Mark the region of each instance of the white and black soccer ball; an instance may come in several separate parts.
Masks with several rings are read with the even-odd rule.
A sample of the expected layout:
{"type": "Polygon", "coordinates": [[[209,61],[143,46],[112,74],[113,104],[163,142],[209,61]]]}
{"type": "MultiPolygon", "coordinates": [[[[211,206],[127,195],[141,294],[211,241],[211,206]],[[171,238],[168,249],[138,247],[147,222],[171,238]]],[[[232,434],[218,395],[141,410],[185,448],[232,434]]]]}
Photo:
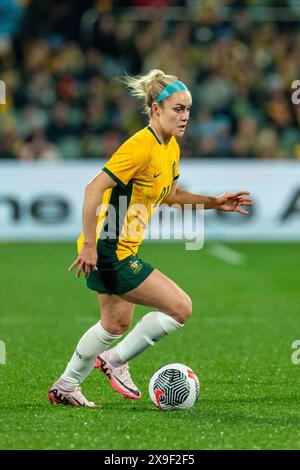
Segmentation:
{"type": "Polygon", "coordinates": [[[152,401],[159,409],[166,410],[188,409],[194,406],[198,398],[200,391],[200,383],[198,378],[191,368],[183,364],[175,363],[163,366],[154,373],[149,382],[149,394],[152,401]]]}

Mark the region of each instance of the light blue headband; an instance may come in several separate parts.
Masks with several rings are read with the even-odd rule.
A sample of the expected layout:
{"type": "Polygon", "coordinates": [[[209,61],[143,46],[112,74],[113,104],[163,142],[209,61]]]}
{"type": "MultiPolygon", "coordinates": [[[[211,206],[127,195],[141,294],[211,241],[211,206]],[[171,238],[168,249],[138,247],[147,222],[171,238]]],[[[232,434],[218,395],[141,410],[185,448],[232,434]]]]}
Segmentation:
{"type": "Polygon", "coordinates": [[[154,101],[158,103],[163,100],[167,98],[174,93],[180,91],[189,91],[185,84],[178,80],[177,80],[173,82],[172,82],[166,86],[156,99],[154,101]]]}

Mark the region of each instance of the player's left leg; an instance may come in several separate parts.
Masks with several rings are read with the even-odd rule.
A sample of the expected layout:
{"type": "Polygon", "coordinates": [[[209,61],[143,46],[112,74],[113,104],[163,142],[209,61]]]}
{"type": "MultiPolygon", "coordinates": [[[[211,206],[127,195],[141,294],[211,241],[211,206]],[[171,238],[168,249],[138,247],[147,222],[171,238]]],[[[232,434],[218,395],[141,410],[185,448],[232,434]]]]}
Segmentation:
{"type": "MultiPolygon", "coordinates": [[[[116,347],[105,352],[106,360],[110,365],[110,373],[117,379],[126,380],[126,371],[128,371],[128,361],[135,357],[160,340],[182,327],[189,317],[191,313],[192,304],[190,298],[179,286],[158,270],[154,270],[139,286],[124,294],[120,294],[120,297],[130,302],[145,305],[154,308],[151,312],[147,313],[116,347]],[[122,378],[118,373],[122,370],[122,378]]],[[[128,382],[130,377],[128,372],[128,382]]],[[[130,398],[139,398],[131,396],[130,398]]]]}

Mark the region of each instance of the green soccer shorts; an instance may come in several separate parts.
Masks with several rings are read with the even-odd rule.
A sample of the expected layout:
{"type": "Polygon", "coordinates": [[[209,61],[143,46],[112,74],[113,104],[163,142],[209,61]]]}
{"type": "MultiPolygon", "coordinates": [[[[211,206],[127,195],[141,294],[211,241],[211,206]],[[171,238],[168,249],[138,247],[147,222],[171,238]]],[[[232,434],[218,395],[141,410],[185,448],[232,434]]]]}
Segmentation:
{"type": "Polygon", "coordinates": [[[139,286],[151,273],[155,269],[150,265],[137,256],[131,255],[124,259],[119,261],[106,261],[104,262],[98,261],[97,266],[97,270],[90,273],[87,279],[87,287],[92,290],[102,293],[111,294],[119,294],[127,292],[139,286]]]}

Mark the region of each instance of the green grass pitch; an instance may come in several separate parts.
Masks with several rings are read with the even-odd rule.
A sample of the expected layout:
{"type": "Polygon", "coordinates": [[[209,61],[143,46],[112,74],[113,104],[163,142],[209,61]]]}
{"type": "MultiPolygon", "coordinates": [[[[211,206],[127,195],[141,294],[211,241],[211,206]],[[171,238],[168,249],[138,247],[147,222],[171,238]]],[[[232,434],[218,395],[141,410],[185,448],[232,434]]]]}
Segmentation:
{"type": "MultiPolygon", "coordinates": [[[[47,398],[47,389],[63,370],[79,338],[99,318],[96,295],[84,287],[84,279],[77,280],[73,273],[68,273],[68,267],[75,257],[75,246],[70,244],[0,244],[1,275],[0,280],[0,340],[5,341],[7,352],[7,363],[0,366],[0,449],[149,449],[300,449],[300,366],[291,364],[292,342],[300,338],[299,319],[300,292],[299,285],[300,250],[298,244],[232,244],[232,248],[246,256],[243,265],[233,265],[212,256],[207,245],[200,251],[184,251],[184,244],[156,244],[148,243],[141,248],[140,255],[175,280],[193,299],[193,315],[184,328],[159,343],[131,362],[132,376],[144,394],[138,403],[125,399],[113,391],[105,377],[94,370],[81,388],[88,398],[102,404],[102,409],[76,409],[50,405],[47,398]],[[152,373],[161,366],[173,362],[185,363],[195,370],[201,381],[200,398],[193,410],[166,412],[157,410],[149,399],[147,388],[152,373]]],[[[148,310],[143,307],[136,307],[135,321],[148,310]]]]}

